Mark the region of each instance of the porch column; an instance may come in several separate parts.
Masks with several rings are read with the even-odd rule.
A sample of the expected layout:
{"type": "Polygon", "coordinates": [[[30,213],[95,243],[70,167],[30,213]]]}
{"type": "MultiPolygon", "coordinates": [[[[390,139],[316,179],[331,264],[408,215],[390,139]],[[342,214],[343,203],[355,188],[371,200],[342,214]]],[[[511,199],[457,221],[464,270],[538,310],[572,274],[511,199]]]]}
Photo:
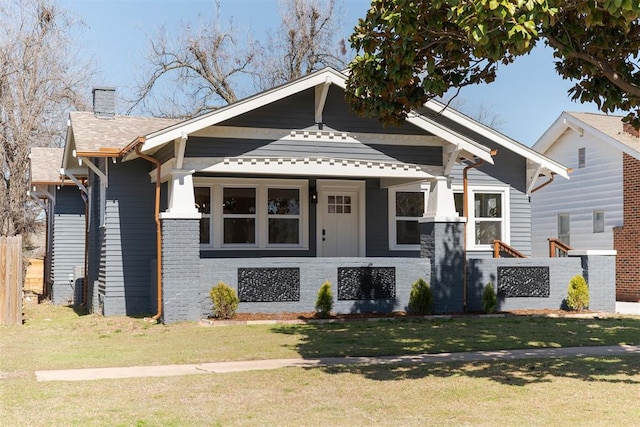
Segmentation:
{"type": "Polygon", "coordinates": [[[167,212],[174,216],[182,216],[191,217],[199,214],[195,206],[195,201],[193,181],[193,176],[194,170],[173,169],[168,182],[169,188],[169,199],[167,212]]]}
{"type": "Polygon", "coordinates": [[[195,321],[199,319],[202,311],[200,301],[200,263],[199,230],[201,215],[195,207],[192,175],[193,171],[173,170],[169,183],[169,205],[167,211],[160,214],[162,234],[162,318],[164,323],[172,323],[180,321],[195,321]]]}
{"type": "Polygon", "coordinates": [[[450,178],[445,177],[436,177],[431,183],[427,207],[424,217],[419,221],[420,235],[420,257],[429,259],[431,268],[430,283],[434,298],[434,312],[441,313],[462,312],[464,308],[464,297],[463,293],[465,260],[464,243],[464,226],[467,218],[458,216],[455,208],[450,178]]]}

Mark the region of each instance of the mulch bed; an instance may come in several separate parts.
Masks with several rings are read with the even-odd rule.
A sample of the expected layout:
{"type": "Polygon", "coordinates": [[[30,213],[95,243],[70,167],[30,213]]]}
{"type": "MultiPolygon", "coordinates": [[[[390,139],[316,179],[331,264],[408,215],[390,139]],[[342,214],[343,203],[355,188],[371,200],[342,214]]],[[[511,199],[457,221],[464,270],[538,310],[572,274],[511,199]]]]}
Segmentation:
{"type": "MultiPolygon", "coordinates": [[[[403,311],[397,311],[389,313],[360,313],[334,314],[324,318],[317,316],[315,312],[293,312],[271,313],[238,313],[231,319],[227,320],[240,322],[255,321],[290,321],[295,320],[306,321],[322,319],[327,320],[362,320],[384,318],[389,318],[400,319],[423,318],[424,316],[411,315],[403,311]]],[[[547,310],[516,310],[505,312],[498,312],[494,315],[503,316],[538,316],[561,317],[590,317],[595,316],[598,312],[586,311],[576,312],[570,311],[545,309],[547,310]]],[[[450,313],[446,316],[459,317],[487,316],[480,312],[466,312],[464,313],[450,313]]],[[[212,322],[219,319],[211,318],[212,322]]]]}

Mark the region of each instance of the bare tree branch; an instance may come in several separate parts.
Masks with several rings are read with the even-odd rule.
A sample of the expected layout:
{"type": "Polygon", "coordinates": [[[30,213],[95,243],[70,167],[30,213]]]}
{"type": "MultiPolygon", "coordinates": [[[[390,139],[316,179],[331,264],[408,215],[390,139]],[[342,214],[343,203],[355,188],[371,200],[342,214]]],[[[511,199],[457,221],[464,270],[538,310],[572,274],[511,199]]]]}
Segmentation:
{"type": "Polygon", "coordinates": [[[62,143],[60,124],[65,122],[61,118],[71,107],[81,105],[83,100],[76,90],[84,87],[82,83],[87,80],[88,67],[76,56],[77,49],[71,49],[70,28],[77,23],[51,0],[6,0],[0,10],[0,165],[2,169],[2,179],[0,183],[0,235],[28,234],[32,228],[34,219],[33,211],[28,208],[27,192],[28,186],[28,155],[32,146],[50,146],[62,143]]]}

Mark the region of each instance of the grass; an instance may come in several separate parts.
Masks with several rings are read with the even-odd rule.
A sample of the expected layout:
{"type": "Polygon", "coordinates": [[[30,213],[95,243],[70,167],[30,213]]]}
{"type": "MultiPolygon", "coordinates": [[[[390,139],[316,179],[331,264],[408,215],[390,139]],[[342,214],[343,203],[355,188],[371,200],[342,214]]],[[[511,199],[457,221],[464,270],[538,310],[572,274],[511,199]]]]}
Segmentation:
{"type": "Polygon", "coordinates": [[[28,307],[25,326],[0,327],[0,425],[135,425],[142,426],[169,425],[397,425],[628,425],[631,420],[640,419],[640,408],[637,404],[640,381],[640,358],[636,356],[413,365],[359,366],[263,371],[162,378],[143,378],[72,383],[36,383],[33,370],[79,367],[126,366],[145,364],[191,363],[225,360],[353,355],[358,356],[431,352],[640,343],[640,317],[621,317],[602,319],[542,318],[525,317],[460,319],[431,321],[359,322],[335,324],[205,327],[196,324],[150,325],[141,319],[80,316],[68,308],[42,305],[28,307]]]}

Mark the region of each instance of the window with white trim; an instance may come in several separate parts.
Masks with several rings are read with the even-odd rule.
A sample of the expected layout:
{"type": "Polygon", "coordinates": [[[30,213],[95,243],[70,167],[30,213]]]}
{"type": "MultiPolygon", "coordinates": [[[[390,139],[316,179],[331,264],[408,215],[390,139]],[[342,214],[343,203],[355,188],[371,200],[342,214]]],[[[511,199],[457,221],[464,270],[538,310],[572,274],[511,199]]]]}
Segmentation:
{"type": "Polygon", "coordinates": [[[389,246],[390,250],[419,250],[420,246],[419,219],[422,218],[425,210],[427,192],[421,189],[420,184],[415,184],[410,186],[391,188],[388,190],[389,222],[389,246]]]}
{"type": "Polygon", "coordinates": [[[194,178],[194,188],[196,207],[202,215],[200,230],[200,243],[203,248],[217,249],[308,249],[308,182],[304,180],[275,180],[271,179],[259,180],[248,179],[194,178]]]}
{"type": "MultiPolygon", "coordinates": [[[[467,248],[472,249],[491,249],[494,240],[500,240],[510,245],[509,204],[509,187],[497,186],[468,186],[468,197],[469,203],[467,217],[467,248]]],[[[462,189],[454,189],[454,200],[456,209],[459,215],[463,217],[463,194],[462,189]]]]}

